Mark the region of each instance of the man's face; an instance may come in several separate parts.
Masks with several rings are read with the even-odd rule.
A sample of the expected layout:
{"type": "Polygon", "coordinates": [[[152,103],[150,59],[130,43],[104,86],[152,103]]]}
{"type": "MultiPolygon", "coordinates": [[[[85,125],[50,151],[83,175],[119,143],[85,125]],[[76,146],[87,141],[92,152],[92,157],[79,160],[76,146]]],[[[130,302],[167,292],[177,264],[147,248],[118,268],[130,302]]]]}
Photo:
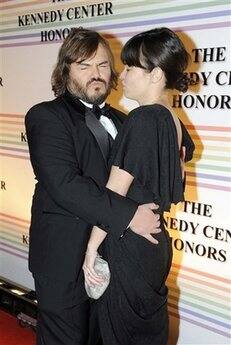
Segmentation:
{"type": "Polygon", "coordinates": [[[82,61],[80,59],[70,65],[70,68],[68,84],[68,88],[71,93],[77,97],[88,103],[93,104],[101,104],[107,97],[111,90],[110,82],[111,76],[111,69],[107,52],[103,46],[100,43],[95,53],[89,58],[82,61]]]}

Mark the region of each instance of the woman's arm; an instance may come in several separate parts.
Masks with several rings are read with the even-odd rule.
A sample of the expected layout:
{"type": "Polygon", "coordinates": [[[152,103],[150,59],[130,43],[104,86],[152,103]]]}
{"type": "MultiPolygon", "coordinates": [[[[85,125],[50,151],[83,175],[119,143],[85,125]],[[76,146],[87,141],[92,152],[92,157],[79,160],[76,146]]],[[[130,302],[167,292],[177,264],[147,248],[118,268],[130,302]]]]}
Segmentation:
{"type": "MultiPolygon", "coordinates": [[[[134,177],[124,170],[120,169],[119,167],[113,166],[112,166],[108,182],[107,183],[106,187],[120,195],[125,196],[127,196],[126,195],[131,184],[134,178],[134,177]]],[[[94,226],[89,240],[87,249],[87,253],[94,252],[98,250],[98,248],[103,241],[107,234],[107,233],[96,226],[94,226]]]]}
{"type": "MultiPolygon", "coordinates": [[[[95,273],[94,266],[95,259],[98,254],[97,251],[100,245],[106,237],[107,233],[101,229],[96,226],[94,226],[92,230],[90,238],[88,244],[84,262],[83,267],[85,278],[88,285],[95,284],[99,284],[102,282],[102,278],[95,273]]],[[[116,166],[112,166],[109,178],[106,187],[119,194],[125,197],[127,193],[134,178],[131,174],[124,170],[116,166]]],[[[142,235],[142,236],[148,239],[152,243],[156,244],[159,242],[150,235],[152,234],[142,235]]],[[[148,208],[148,204],[146,204],[147,210],[148,208]]]]}
{"type": "MultiPolygon", "coordinates": [[[[101,282],[102,278],[98,276],[94,270],[94,263],[95,259],[98,254],[97,251],[100,245],[106,237],[107,233],[95,225],[92,229],[91,235],[88,244],[84,262],[83,267],[86,282],[90,285],[93,284],[97,284],[101,282]]],[[[109,178],[106,187],[111,190],[125,197],[134,178],[132,175],[116,166],[112,166],[109,178]]]]}

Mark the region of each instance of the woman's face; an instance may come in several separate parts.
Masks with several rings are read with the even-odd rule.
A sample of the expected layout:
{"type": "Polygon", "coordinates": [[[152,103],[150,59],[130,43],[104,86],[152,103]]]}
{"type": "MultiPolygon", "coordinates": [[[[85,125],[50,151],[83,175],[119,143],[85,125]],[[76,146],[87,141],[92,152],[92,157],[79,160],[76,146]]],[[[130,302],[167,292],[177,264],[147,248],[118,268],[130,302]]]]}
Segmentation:
{"type": "Polygon", "coordinates": [[[130,66],[125,65],[124,69],[120,76],[121,81],[122,81],[124,92],[125,97],[129,98],[130,99],[135,100],[140,104],[142,104],[144,99],[145,99],[149,90],[151,78],[151,74],[146,70],[145,69],[133,66],[128,67],[130,66]]]}

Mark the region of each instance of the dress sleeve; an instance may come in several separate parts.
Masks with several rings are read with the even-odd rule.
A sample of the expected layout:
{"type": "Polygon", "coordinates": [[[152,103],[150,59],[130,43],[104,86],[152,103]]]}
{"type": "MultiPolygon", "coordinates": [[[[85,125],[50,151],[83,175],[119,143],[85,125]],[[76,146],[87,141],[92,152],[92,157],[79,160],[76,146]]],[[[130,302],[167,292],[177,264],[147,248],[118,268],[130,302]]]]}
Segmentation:
{"type": "Polygon", "coordinates": [[[152,192],[156,200],[160,200],[160,210],[169,210],[171,203],[177,203],[183,200],[183,190],[182,175],[180,161],[180,156],[178,144],[177,133],[174,121],[170,112],[164,107],[160,105],[153,105],[151,106],[143,106],[131,112],[121,131],[117,137],[111,159],[111,165],[115,165],[128,172],[145,187],[152,192]]]}
{"type": "Polygon", "coordinates": [[[182,147],[183,145],[186,149],[185,156],[185,162],[187,162],[191,160],[193,156],[193,153],[195,149],[195,146],[192,139],[191,138],[187,130],[182,122],[180,120],[182,132],[182,147]]]}
{"type": "Polygon", "coordinates": [[[157,125],[152,115],[144,109],[138,108],[130,113],[129,112],[128,118],[116,139],[114,148],[111,159],[111,165],[117,166],[129,173],[143,185],[148,186],[151,180],[158,178],[158,169],[159,165],[158,154],[157,125]]]}

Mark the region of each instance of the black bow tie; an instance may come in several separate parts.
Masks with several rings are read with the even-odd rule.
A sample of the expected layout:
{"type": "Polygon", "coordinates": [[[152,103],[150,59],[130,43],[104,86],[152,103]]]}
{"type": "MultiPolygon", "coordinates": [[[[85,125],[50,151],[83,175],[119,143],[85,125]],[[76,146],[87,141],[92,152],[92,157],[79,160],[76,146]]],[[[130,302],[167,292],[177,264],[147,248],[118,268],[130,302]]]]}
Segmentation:
{"type": "Polygon", "coordinates": [[[98,120],[99,120],[102,115],[107,117],[110,118],[110,107],[107,105],[106,105],[102,108],[101,108],[97,105],[93,105],[92,111],[98,120]]]}

